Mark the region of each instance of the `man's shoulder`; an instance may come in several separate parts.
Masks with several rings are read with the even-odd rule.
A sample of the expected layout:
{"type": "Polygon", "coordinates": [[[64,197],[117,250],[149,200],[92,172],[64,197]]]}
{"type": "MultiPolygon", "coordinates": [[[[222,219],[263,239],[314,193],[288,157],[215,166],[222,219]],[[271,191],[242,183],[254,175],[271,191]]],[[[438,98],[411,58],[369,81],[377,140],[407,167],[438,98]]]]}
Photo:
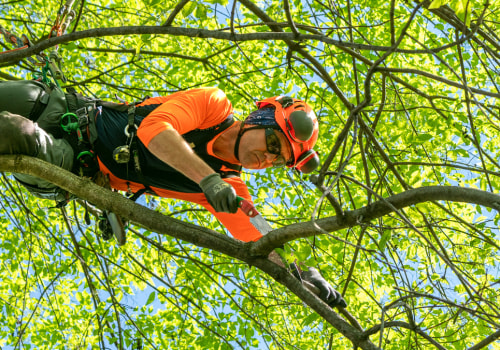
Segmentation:
{"type": "Polygon", "coordinates": [[[217,119],[224,120],[227,116],[233,112],[232,104],[231,103],[224,92],[220,89],[216,87],[205,87],[203,88],[194,89],[197,91],[193,91],[193,107],[199,111],[204,116],[209,119],[217,119]]]}
{"type": "Polygon", "coordinates": [[[212,102],[219,102],[230,103],[224,91],[217,87],[201,87],[203,88],[199,88],[188,90],[187,89],[186,93],[206,100],[212,102]]]}

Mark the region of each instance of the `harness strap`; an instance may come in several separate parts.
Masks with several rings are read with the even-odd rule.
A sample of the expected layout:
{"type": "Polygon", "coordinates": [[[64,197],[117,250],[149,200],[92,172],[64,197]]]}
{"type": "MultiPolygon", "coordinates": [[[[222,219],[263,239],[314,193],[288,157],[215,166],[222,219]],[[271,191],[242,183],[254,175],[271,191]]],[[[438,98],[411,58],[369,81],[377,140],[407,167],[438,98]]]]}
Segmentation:
{"type": "Polygon", "coordinates": [[[135,122],[135,118],[136,108],[134,104],[132,104],[127,108],[128,120],[127,129],[129,133],[135,135],[135,131],[137,131],[132,129],[136,129],[135,122]]]}
{"type": "Polygon", "coordinates": [[[77,153],[76,158],[77,168],[75,169],[80,176],[85,176],[92,177],[99,169],[93,149],[94,136],[90,129],[94,127],[93,117],[96,110],[96,100],[86,98],[79,94],[74,90],[68,90],[69,93],[65,95],[69,112],[62,116],[61,119],[68,118],[68,122],[72,122],[71,118],[75,119],[75,125],[65,129],[70,136],[69,141],[72,146],[77,153]],[[74,135],[76,134],[77,139],[75,143],[74,135]]]}
{"type": "Polygon", "coordinates": [[[141,108],[137,108],[135,104],[131,104],[128,108],[127,112],[128,116],[128,120],[127,129],[129,134],[128,137],[127,144],[129,144],[132,161],[133,161],[134,169],[140,181],[144,186],[144,188],[138,191],[128,198],[135,202],[141,195],[147,192],[155,194],[155,193],[151,188],[145,176],[143,175],[140,163],[139,150],[137,132],[137,127],[135,124],[135,119],[136,113],[144,117],[151,112],[141,108]]]}
{"type": "Polygon", "coordinates": [[[36,121],[41,115],[44,111],[47,106],[49,101],[50,95],[49,93],[43,90],[41,90],[40,94],[39,94],[31,111],[28,117],[30,120],[34,120],[36,121]]]}

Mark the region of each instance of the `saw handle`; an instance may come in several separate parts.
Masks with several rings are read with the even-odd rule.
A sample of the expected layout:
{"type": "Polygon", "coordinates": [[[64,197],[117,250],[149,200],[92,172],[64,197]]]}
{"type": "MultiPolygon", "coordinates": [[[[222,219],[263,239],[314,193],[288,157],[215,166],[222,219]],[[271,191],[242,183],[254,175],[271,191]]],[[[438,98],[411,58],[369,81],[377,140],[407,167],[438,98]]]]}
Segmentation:
{"type": "Polygon", "coordinates": [[[243,198],[244,197],[237,196],[238,205],[245,214],[250,217],[254,217],[260,214],[251,202],[243,198]]]}

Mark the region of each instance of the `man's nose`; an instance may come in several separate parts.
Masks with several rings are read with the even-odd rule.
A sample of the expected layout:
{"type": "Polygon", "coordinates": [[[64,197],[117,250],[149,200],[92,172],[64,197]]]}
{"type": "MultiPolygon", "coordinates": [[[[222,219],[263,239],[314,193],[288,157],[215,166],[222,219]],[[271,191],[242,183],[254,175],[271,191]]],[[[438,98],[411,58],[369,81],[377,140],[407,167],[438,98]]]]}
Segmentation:
{"type": "Polygon", "coordinates": [[[272,164],[274,160],[278,157],[278,155],[271,153],[267,151],[265,153],[264,151],[265,161],[268,163],[272,164]]]}

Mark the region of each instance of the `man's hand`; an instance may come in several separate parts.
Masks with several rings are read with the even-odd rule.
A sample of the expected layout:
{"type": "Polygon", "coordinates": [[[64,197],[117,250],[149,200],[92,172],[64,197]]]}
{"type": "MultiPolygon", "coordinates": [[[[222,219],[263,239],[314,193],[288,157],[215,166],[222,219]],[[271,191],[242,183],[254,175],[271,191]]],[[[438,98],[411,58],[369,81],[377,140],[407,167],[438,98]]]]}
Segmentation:
{"type": "Polygon", "coordinates": [[[212,173],[201,180],[199,184],[208,201],[217,212],[221,212],[236,213],[238,206],[237,196],[233,187],[229,184],[222,180],[221,176],[217,173],[212,173]]]}
{"type": "Polygon", "coordinates": [[[317,269],[309,267],[308,271],[303,271],[301,275],[302,280],[312,284],[318,288],[320,292],[318,297],[321,299],[331,307],[339,306],[344,308],[347,307],[347,304],[340,293],[333,288],[321,275],[317,269]]]}

